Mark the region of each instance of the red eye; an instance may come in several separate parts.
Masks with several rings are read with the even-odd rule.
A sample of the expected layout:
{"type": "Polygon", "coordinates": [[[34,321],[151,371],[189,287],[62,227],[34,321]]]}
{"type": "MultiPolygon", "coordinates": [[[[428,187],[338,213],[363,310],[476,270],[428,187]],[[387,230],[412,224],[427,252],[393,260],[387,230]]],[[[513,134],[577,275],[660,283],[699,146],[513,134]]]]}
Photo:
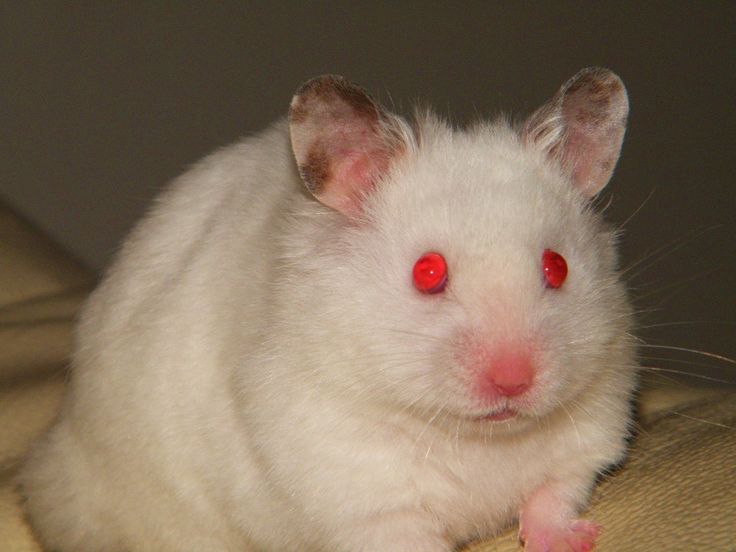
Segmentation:
{"type": "Polygon", "coordinates": [[[566,278],[568,270],[566,261],[561,255],[554,251],[547,249],[545,249],[543,253],[542,264],[547,287],[558,288],[562,285],[566,278]]]}
{"type": "Polygon", "coordinates": [[[447,265],[445,260],[441,254],[430,252],[423,255],[418,259],[413,268],[413,276],[414,286],[421,292],[429,294],[439,293],[444,290],[447,280],[447,265]]]}

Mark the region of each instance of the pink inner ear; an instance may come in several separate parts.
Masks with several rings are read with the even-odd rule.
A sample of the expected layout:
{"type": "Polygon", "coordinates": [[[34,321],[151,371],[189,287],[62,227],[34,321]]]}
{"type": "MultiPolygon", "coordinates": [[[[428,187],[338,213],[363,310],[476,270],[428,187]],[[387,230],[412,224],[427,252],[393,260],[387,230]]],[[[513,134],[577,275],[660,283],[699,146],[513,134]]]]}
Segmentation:
{"type": "Polygon", "coordinates": [[[331,173],[332,185],[326,185],[318,196],[322,202],[348,215],[357,215],[360,211],[364,196],[371,191],[373,187],[388,167],[387,152],[377,149],[360,151],[346,150],[338,153],[331,173]]]}
{"type": "Polygon", "coordinates": [[[290,114],[290,125],[293,151],[301,174],[310,191],[324,204],[352,217],[360,213],[364,198],[387,171],[392,157],[396,155],[398,146],[385,129],[392,119],[359,88],[337,77],[327,76],[310,81],[295,96],[290,114]]]}
{"type": "Polygon", "coordinates": [[[570,172],[573,182],[586,197],[594,197],[609,181],[619,156],[625,130],[628,107],[628,100],[625,88],[620,79],[608,69],[590,68],[581,71],[566,83],[554,98],[530,117],[525,126],[524,132],[526,138],[536,143],[565,166],[570,172]]]}
{"type": "Polygon", "coordinates": [[[619,156],[624,133],[627,110],[627,104],[620,81],[614,81],[611,85],[593,82],[581,90],[567,93],[563,101],[562,111],[565,124],[565,137],[563,161],[571,167],[573,179],[585,196],[591,197],[598,193],[610,179],[619,156]]]}
{"type": "Polygon", "coordinates": [[[618,155],[613,156],[609,149],[604,145],[592,142],[587,136],[568,128],[565,147],[565,164],[572,167],[572,174],[573,180],[583,194],[587,197],[591,197],[597,194],[603,186],[601,182],[605,183],[609,180],[618,155]]]}

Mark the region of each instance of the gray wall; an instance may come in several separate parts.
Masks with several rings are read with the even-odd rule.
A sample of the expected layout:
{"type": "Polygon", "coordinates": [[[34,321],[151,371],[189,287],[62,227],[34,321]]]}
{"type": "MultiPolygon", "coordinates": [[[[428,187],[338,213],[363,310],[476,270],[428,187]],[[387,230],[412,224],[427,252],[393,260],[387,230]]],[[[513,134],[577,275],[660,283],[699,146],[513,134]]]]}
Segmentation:
{"type": "MultiPolygon", "coordinates": [[[[652,342],[699,349],[735,357],[736,249],[734,242],[734,87],[736,10],[734,2],[539,2],[507,2],[217,3],[90,3],[86,6],[17,1],[0,3],[0,196],[93,268],[103,268],[122,237],[161,185],[212,149],[258,129],[285,113],[291,94],[301,81],[325,71],[344,74],[404,111],[421,98],[459,122],[504,110],[519,114],[530,111],[552,94],[562,81],[585,65],[605,65],[619,72],[629,89],[633,111],[622,160],[612,184],[608,219],[619,224],[641,208],[627,224],[623,252],[626,266],[654,251],[661,251],[632,272],[631,285],[642,314],[640,334],[652,342]]],[[[673,369],[715,371],[736,382],[736,365],[680,352],[673,360],[649,362],[673,369]]],[[[651,357],[670,356],[663,350],[644,350],[651,357]]]]}

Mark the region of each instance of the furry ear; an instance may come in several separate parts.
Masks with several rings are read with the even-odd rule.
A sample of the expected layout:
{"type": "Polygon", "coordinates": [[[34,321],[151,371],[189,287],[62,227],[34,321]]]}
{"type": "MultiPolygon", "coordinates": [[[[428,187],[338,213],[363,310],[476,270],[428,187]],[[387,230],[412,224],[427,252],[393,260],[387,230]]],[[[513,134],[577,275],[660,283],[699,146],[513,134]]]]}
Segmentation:
{"type": "Polygon", "coordinates": [[[601,68],[586,68],[567,81],[550,101],[530,116],[523,129],[523,135],[526,140],[537,144],[560,162],[570,173],[574,183],[586,197],[593,197],[603,189],[610,179],[620,154],[629,108],[627,92],[621,79],[609,70],[601,68]]]}
{"type": "Polygon", "coordinates": [[[406,145],[398,118],[388,113],[359,87],[336,75],[324,75],[308,81],[296,93],[291,103],[289,121],[292,147],[300,174],[310,192],[322,203],[352,217],[360,213],[364,197],[386,173],[393,158],[403,152],[406,145]]]}

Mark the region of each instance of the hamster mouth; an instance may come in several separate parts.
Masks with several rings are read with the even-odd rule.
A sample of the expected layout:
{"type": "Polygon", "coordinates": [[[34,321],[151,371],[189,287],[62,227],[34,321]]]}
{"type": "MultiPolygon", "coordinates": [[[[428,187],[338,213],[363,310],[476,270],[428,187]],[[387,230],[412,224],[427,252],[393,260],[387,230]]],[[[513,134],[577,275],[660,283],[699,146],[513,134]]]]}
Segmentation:
{"type": "Polygon", "coordinates": [[[506,407],[494,413],[488,414],[474,418],[478,421],[483,422],[489,421],[492,422],[496,422],[507,421],[517,416],[518,412],[511,408],[506,407]]]}

